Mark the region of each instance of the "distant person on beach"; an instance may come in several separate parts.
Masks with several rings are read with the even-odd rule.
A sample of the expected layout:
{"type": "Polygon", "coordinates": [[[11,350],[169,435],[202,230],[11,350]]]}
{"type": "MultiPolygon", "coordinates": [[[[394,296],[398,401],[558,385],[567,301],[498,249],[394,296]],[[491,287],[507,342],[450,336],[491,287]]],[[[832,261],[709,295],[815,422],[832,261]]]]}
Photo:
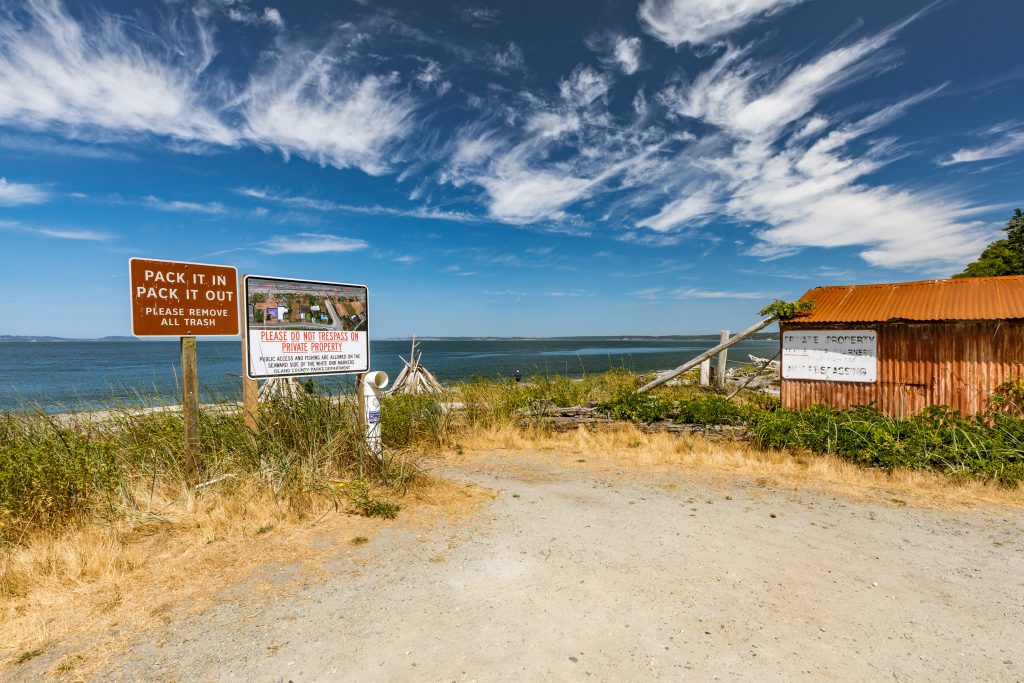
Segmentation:
{"type": "Polygon", "coordinates": [[[517,369],[514,373],[514,378],[517,383],[521,382],[521,371],[517,369]]]}

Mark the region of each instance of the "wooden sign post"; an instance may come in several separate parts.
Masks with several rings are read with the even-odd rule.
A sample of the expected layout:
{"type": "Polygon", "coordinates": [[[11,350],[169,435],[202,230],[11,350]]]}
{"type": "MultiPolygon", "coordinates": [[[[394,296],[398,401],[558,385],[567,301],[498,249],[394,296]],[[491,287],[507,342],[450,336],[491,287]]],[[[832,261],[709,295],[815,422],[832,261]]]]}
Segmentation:
{"type": "Polygon", "coordinates": [[[199,421],[198,382],[196,336],[235,335],[239,333],[239,315],[237,289],[237,272],[235,267],[133,258],[129,262],[131,297],[132,334],[139,337],[180,337],[182,407],[186,461],[182,464],[190,478],[198,471],[199,421]]]}
{"type": "MultiPolygon", "coordinates": [[[[242,381],[243,415],[243,424],[247,432],[251,435],[255,435],[258,429],[259,409],[259,399],[258,395],[259,389],[257,380],[249,377],[248,350],[248,335],[242,333],[241,341],[242,381]]],[[[244,298],[240,298],[239,307],[242,316],[247,316],[247,303],[244,298]]],[[[244,292],[244,279],[247,275],[242,275],[239,281],[239,291],[244,292]]]]}
{"type": "Polygon", "coordinates": [[[186,450],[186,465],[187,473],[190,477],[198,468],[196,453],[198,449],[199,435],[198,415],[199,411],[198,392],[198,378],[196,344],[196,336],[182,336],[180,342],[182,397],[182,410],[184,426],[186,450]]]}

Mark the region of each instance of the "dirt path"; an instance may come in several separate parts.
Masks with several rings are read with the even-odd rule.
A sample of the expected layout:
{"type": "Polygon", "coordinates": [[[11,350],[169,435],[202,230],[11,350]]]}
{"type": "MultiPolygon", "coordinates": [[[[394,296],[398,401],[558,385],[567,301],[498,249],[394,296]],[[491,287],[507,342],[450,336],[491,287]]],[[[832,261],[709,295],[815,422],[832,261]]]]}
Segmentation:
{"type": "Polygon", "coordinates": [[[1000,508],[952,512],[856,502],[813,491],[761,487],[747,479],[711,482],[682,474],[602,471],[548,455],[501,452],[486,455],[445,474],[499,491],[494,501],[462,523],[416,532],[391,529],[356,550],[339,542],[338,554],[318,576],[305,575],[297,565],[274,565],[225,596],[217,607],[139,636],[101,677],[105,680],[131,679],[308,681],[313,680],[634,680],[649,679],[1024,680],[1024,513],[1000,508]],[[268,581],[280,588],[252,601],[256,583],[268,581]]]}

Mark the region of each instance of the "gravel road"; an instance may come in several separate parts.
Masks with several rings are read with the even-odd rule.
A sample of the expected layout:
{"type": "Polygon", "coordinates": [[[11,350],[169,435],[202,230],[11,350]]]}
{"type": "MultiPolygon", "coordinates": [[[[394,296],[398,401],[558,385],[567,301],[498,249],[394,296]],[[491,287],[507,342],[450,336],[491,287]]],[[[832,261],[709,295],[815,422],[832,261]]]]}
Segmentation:
{"type": "Polygon", "coordinates": [[[996,507],[951,511],[857,502],[818,491],[764,486],[748,479],[706,480],[682,473],[603,470],[552,453],[487,453],[444,474],[498,491],[496,498],[468,518],[428,528],[391,527],[354,551],[339,540],[337,557],[313,577],[296,565],[271,566],[225,595],[214,608],[137,636],[101,676],[102,680],[142,679],[299,681],[646,680],[1024,680],[1024,512],[996,507]],[[281,587],[253,600],[253,585],[269,581],[281,587]]]}

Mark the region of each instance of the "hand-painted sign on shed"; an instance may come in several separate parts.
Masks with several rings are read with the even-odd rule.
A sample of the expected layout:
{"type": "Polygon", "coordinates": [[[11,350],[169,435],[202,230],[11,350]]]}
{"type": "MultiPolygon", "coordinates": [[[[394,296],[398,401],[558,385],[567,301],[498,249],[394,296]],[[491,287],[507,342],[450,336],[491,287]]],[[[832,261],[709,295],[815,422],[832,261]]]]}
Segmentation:
{"type": "Polygon", "coordinates": [[[131,297],[132,332],[136,336],[192,336],[235,335],[239,333],[239,312],[237,296],[237,270],[233,267],[227,266],[133,258],[129,262],[131,297]]]}
{"type": "Polygon", "coordinates": [[[250,379],[276,377],[338,374],[366,372],[369,368],[369,340],[368,291],[365,285],[247,276],[243,279],[246,310],[246,374],[250,379]]]}
{"type": "Polygon", "coordinates": [[[875,382],[877,378],[877,336],[875,330],[853,329],[836,330],[818,329],[799,329],[782,333],[782,376],[786,379],[814,380],[848,382],[875,382]]]}

